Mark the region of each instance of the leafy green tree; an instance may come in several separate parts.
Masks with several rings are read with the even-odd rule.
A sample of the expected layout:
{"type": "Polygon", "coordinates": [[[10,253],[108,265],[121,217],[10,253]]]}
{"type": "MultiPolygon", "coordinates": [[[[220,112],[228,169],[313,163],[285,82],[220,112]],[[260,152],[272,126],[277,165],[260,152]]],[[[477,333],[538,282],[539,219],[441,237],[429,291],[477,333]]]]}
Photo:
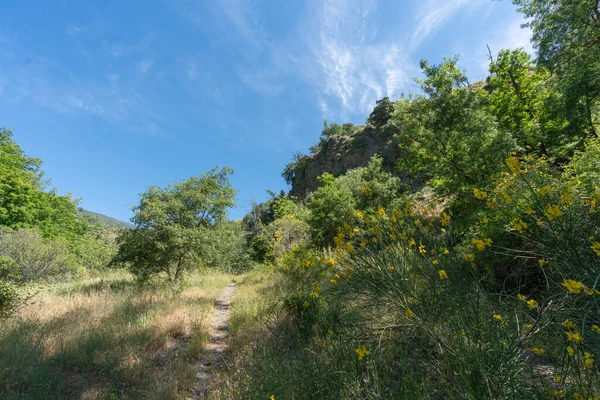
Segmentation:
{"type": "Polygon", "coordinates": [[[555,87],[555,78],[551,76],[548,70],[541,66],[536,66],[529,54],[522,49],[515,50],[501,50],[496,61],[490,64],[490,75],[488,82],[492,89],[489,98],[490,109],[497,119],[500,129],[511,133],[519,145],[533,149],[537,148],[540,154],[556,157],[564,157],[564,153],[572,146],[573,139],[563,133],[569,123],[561,112],[562,106],[561,97],[555,87]]]}
{"type": "Polygon", "coordinates": [[[225,221],[215,226],[215,227],[210,233],[210,239],[203,244],[201,262],[201,266],[206,268],[222,270],[231,273],[235,273],[242,272],[250,266],[250,258],[246,244],[245,233],[242,228],[241,222],[237,221],[225,221]]]}
{"type": "Polygon", "coordinates": [[[336,178],[327,172],[318,178],[320,186],[311,196],[307,206],[310,212],[308,216],[307,221],[311,229],[311,235],[314,243],[322,247],[330,245],[339,227],[350,221],[351,214],[357,210],[361,210],[374,213],[380,208],[385,208],[401,195],[403,191],[403,187],[399,178],[382,170],[383,159],[374,155],[366,167],[358,168],[350,171],[345,175],[336,178]]]}
{"type": "Polygon", "coordinates": [[[564,97],[567,113],[572,129],[576,134],[580,129],[592,136],[597,136],[599,119],[598,104],[600,97],[600,51],[600,12],[598,0],[513,0],[519,11],[524,13],[529,20],[525,25],[533,29],[533,43],[538,52],[538,63],[546,67],[557,76],[561,93],[564,97]]]}
{"type": "Polygon", "coordinates": [[[376,101],[376,105],[372,112],[369,116],[366,122],[376,128],[379,128],[383,126],[391,119],[394,109],[394,102],[390,101],[389,97],[385,97],[381,99],[376,101]]]}
{"type": "Polygon", "coordinates": [[[0,226],[6,226],[14,229],[36,227],[47,237],[64,237],[73,238],[81,235],[87,230],[87,223],[78,217],[75,203],[69,196],[59,196],[54,190],[44,191],[47,182],[43,180],[43,173],[40,168],[42,162],[38,159],[27,157],[18,144],[13,140],[11,131],[0,127],[0,226]]]}
{"type": "Polygon", "coordinates": [[[142,281],[164,272],[169,281],[177,281],[185,271],[197,267],[209,256],[208,245],[215,231],[226,220],[228,207],[234,206],[235,192],[230,183],[229,177],[233,172],[229,167],[216,168],[198,177],[192,177],[187,180],[177,182],[164,188],[153,186],[141,195],[140,204],[133,208],[134,214],[132,220],[135,225],[134,229],[123,231],[116,240],[119,247],[114,263],[126,263],[131,271],[142,281]]]}
{"type": "Polygon", "coordinates": [[[464,194],[471,191],[473,187],[485,186],[502,167],[504,161],[513,149],[513,144],[510,136],[498,128],[493,115],[487,111],[485,106],[486,94],[483,90],[474,90],[463,72],[457,66],[457,58],[446,58],[441,65],[431,65],[424,60],[420,64],[426,78],[418,80],[424,95],[400,99],[396,104],[394,123],[401,130],[397,137],[401,147],[408,151],[408,155],[398,160],[399,167],[417,174],[424,173],[429,175],[431,184],[442,194],[464,194]]]}

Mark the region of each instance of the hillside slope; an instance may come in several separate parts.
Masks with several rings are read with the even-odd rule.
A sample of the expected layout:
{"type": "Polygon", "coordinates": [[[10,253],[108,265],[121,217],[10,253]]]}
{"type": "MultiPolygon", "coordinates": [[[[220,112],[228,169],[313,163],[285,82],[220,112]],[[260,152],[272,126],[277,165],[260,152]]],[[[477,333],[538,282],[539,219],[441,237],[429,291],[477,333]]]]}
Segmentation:
{"type": "Polygon", "coordinates": [[[90,211],[79,207],[78,212],[79,215],[88,218],[97,223],[104,228],[112,230],[115,229],[129,229],[133,227],[132,223],[125,222],[112,217],[107,216],[102,214],[90,211]]]}

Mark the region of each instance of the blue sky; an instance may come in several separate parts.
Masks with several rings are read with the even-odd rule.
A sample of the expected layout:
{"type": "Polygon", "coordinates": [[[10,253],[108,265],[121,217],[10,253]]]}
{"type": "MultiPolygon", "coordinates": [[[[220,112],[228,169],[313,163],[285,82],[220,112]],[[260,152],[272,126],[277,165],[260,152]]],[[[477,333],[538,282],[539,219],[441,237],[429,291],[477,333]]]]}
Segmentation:
{"type": "Polygon", "coordinates": [[[423,58],[437,64],[443,55],[461,55],[461,63],[473,81],[485,77],[488,43],[495,54],[499,49],[523,46],[530,50],[530,32],[519,27],[523,20],[509,0],[200,0],[94,1],[62,0],[54,1],[3,1],[0,26],[0,125],[11,129],[27,154],[42,158],[47,175],[60,193],[71,192],[85,208],[124,220],[131,217],[130,206],[138,203],[138,194],[150,185],[163,185],[207,171],[214,165],[229,165],[236,171],[231,181],[238,190],[238,206],[230,215],[238,219],[248,210],[251,198],[261,201],[267,198],[266,190],[288,190],[280,174],[295,151],[304,152],[318,140],[323,121],[363,123],[378,98],[417,90],[413,78],[419,77],[418,62],[423,58]]]}

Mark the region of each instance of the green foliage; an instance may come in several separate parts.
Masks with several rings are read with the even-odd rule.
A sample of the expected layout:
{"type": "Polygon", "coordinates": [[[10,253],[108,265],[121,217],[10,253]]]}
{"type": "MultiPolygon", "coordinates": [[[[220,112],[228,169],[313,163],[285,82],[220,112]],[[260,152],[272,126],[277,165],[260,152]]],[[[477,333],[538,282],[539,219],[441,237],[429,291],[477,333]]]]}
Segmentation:
{"type": "Polygon", "coordinates": [[[39,229],[47,237],[66,237],[71,238],[81,235],[87,229],[87,224],[77,216],[76,204],[69,197],[57,195],[55,191],[43,191],[45,183],[42,179],[43,174],[40,170],[41,160],[27,157],[16,142],[12,138],[12,132],[0,127],[0,226],[5,226],[16,229],[34,227],[39,229]]]}
{"type": "Polygon", "coordinates": [[[571,144],[577,145],[579,139],[563,134],[568,125],[566,118],[559,111],[562,106],[559,94],[555,87],[555,80],[546,68],[539,66],[535,66],[528,53],[521,49],[500,51],[496,61],[490,64],[490,76],[487,81],[492,88],[489,98],[490,110],[495,116],[500,128],[511,133],[518,144],[525,148],[537,148],[540,154],[549,155],[555,159],[567,157],[571,144]]]}
{"type": "MultiPolygon", "coordinates": [[[[12,314],[18,305],[21,299],[18,288],[16,284],[10,281],[0,278],[0,319],[8,316],[12,314]]],[[[0,265],[2,262],[0,260],[0,265]]]]}
{"type": "Polygon", "coordinates": [[[77,258],[79,264],[87,270],[100,270],[108,267],[116,252],[116,247],[114,243],[107,241],[96,235],[88,233],[74,240],[71,245],[72,251],[77,258]]]}
{"type": "Polygon", "coordinates": [[[250,258],[247,249],[245,236],[241,224],[236,221],[226,221],[217,225],[210,233],[210,239],[204,243],[202,251],[201,262],[202,266],[208,268],[225,271],[229,273],[239,273],[247,270],[250,266],[250,258]]]}
{"type": "Polygon", "coordinates": [[[426,78],[419,80],[424,94],[411,99],[403,98],[397,102],[393,122],[402,129],[398,137],[400,146],[408,150],[408,156],[398,160],[399,168],[416,173],[427,172],[431,178],[430,183],[442,194],[463,194],[475,186],[487,185],[498,170],[502,163],[513,147],[510,136],[499,129],[494,119],[484,108],[485,94],[471,88],[464,73],[458,69],[456,59],[446,58],[442,64],[432,66],[423,60],[420,64],[426,78]]]}
{"type": "Polygon", "coordinates": [[[68,241],[60,238],[52,240],[43,237],[39,230],[31,229],[26,229],[11,231],[3,229],[0,233],[0,256],[10,257],[18,266],[18,270],[11,269],[12,281],[22,283],[57,280],[74,276],[80,272],[81,267],[76,258],[70,251],[68,241]]]}
{"type": "Polygon", "coordinates": [[[533,29],[533,42],[538,52],[538,62],[557,76],[558,89],[564,98],[565,112],[571,125],[571,130],[574,134],[596,136],[598,132],[600,88],[600,60],[597,56],[600,52],[600,12],[597,0],[582,0],[578,1],[564,0],[512,0],[528,19],[526,25],[533,29]]]}
{"type": "Polygon", "coordinates": [[[589,190],[593,190],[597,186],[600,181],[600,139],[596,138],[586,140],[585,147],[585,151],[577,152],[570,163],[567,167],[569,173],[573,176],[577,183],[585,185],[589,190]]]}
{"type": "Polygon", "coordinates": [[[293,154],[293,158],[291,162],[287,164],[282,173],[282,176],[287,184],[291,184],[295,175],[295,171],[303,167],[304,163],[306,160],[306,156],[298,152],[293,154]]]}
{"type": "Polygon", "coordinates": [[[346,223],[355,210],[376,210],[381,207],[385,207],[394,201],[403,191],[400,179],[382,170],[383,159],[378,157],[374,156],[366,167],[355,169],[336,179],[330,174],[324,174],[318,178],[321,186],[318,190],[313,193],[307,205],[310,212],[307,220],[310,227],[313,240],[316,246],[326,246],[331,244],[338,228],[346,223]]]}
{"type": "Polygon", "coordinates": [[[380,128],[384,126],[391,118],[394,111],[394,104],[387,96],[376,101],[376,105],[372,112],[368,117],[366,122],[376,128],[380,128]]]}
{"type": "Polygon", "coordinates": [[[210,241],[215,230],[226,220],[227,208],[234,205],[235,190],[231,186],[228,178],[233,172],[229,167],[220,168],[216,168],[198,177],[192,177],[185,181],[177,182],[163,189],[155,186],[151,187],[141,195],[140,204],[133,208],[135,229],[123,231],[117,239],[119,247],[115,260],[116,264],[126,263],[131,272],[144,282],[153,276],[164,273],[169,281],[177,281],[184,272],[198,266],[209,257],[210,241]]]}

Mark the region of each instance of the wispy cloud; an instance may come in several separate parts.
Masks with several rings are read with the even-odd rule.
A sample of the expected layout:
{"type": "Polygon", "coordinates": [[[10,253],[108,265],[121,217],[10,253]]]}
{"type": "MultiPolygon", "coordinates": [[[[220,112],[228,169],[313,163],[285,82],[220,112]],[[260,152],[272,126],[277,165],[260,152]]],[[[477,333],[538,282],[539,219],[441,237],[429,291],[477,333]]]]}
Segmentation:
{"type": "Polygon", "coordinates": [[[410,40],[411,48],[415,49],[429,36],[434,33],[439,29],[458,11],[474,0],[448,0],[444,1],[434,0],[428,0],[422,2],[420,9],[417,13],[414,21],[416,27],[410,40]]]}
{"type": "MultiPolygon", "coordinates": [[[[0,42],[0,57],[7,62],[0,67],[0,72],[3,95],[1,100],[10,103],[34,104],[65,115],[94,116],[133,127],[141,119],[158,127],[162,122],[160,108],[147,96],[142,94],[143,86],[134,79],[122,79],[120,75],[114,72],[104,72],[98,75],[78,75],[66,65],[57,60],[47,58],[31,52],[16,40],[7,40],[0,42]]],[[[144,59],[132,65],[136,74],[146,74],[153,66],[152,60],[144,59]]],[[[156,135],[159,128],[152,130],[151,134],[156,135]]],[[[98,57],[93,62],[101,62],[98,57]]]]}
{"type": "Polygon", "coordinates": [[[333,111],[331,101],[338,101],[341,112],[362,113],[371,109],[376,100],[384,96],[397,96],[407,82],[407,68],[406,51],[398,41],[381,39],[377,40],[369,22],[369,17],[376,5],[376,1],[342,0],[327,0],[318,9],[316,38],[309,38],[315,44],[311,46],[311,58],[306,62],[315,64],[318,68],[308,74],[319,89],[320,97],[319,103],[322,111],[327,112],[333,111]]]}

